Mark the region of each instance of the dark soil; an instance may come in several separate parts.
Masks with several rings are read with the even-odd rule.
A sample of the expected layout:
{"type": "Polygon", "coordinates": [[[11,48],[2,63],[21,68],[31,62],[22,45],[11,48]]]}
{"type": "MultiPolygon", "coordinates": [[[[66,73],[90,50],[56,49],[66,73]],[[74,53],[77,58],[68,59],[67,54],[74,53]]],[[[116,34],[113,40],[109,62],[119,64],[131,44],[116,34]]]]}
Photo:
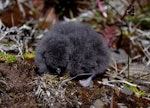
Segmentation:
{"type": "MultiPolygon", "coordinates": [[[[56,92],[58,90],[56,81],[52,81],[49,76],[44,77],[42,76],[37,75],[34,70],[35,66],[33,60],[26,60],[28,61],[15,62],[17,63],[10,64],[4,63],[0,63],[0,107],[3,108],[48,108],[46,107],[55,108],[89,108],[93,106],[96,108],[100,108],[102,107],[107,108],[111,106],[111,105],[115,108],[120,108],[121,106],[125,106],[122,108],[133,108],[137,107],[146,108],[150,106],[150,100],[149,100],[142,98],[138,98],[133,95],[129,95],[121,93],[116,93],[117,90],[115,90],[112,88],[98,84],[97,81],[101,80],[101,78],[96,78],[93,82],[93,86],[89,88],[84,88],[79,85],[77,81],[71,80],[73,81],[69,81],[64,85],[62,86],[62,90],[65,90],[65,95],[60,96],[60,95],[53,94],[50,90],[51,87],[56,88],[56,92]],[[43,98],[44,92],[42,96],[41,97],[42,91],[37,97],[36,93],[40,83],[39,84],[40,79],[44,79],[45,77],[44,83],[45,80],[46,88],[41,88],[41,90],[49,90],[51,97],[47,98],[49,101],[44,98],[44,96],[43,98]],[[52,82],[48,87],[48,82],[50,83],[50,81],[52,82]],[[56,99],[52,99],[52,95],[54,98],[58,98],[56,99]]],[[[58,77],[57,80],[61,80],[58,77]]]]}
{"type": "Polygon", "coordinates": [[[0,97],[1,101],[0,106],[6,108],[33,108],[37,106],[36,103],[33,91],[33,89],[35,85],[32,85],[35,83],[32,83],[35,79],[37,76],[34,71],[33,64],[29,64],[28,62],[22,62],[18,63],[10,64],[4,63],[0,63],[0,75],[2,80],[7,84],[0,83],[0,88],[2,92],[1,91],[0,97]]]}

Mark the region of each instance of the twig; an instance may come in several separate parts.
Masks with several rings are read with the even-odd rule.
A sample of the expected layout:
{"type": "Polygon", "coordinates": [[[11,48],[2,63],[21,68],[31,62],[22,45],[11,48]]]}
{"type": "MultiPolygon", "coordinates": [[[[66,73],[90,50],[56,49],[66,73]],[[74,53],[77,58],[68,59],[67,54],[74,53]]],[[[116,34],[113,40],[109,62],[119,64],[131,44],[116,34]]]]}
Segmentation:
{"type": "Polygon", "coordinates": [[[12,26],[14,26],[14,16],[12,12],[11,17],[12,26]]]}
{"type": "Polygon", "coordinates": [[[87,75],[92,75],[94,73],[82,73],[84,74],[79,74],[75,76],[65,80],[61,82],[60,86],[65,83],[74,79],[80,76],[87,75]]]}
{"type": "Polygon", "coordinates": [[[112,81],[108,81],[108,83],[124,83],[134,87],[138,87],[137,84],[133,84],[127,81],[123,80],[110,80],[112,81]]]}
{"type": "Polygon", "coordinates": [[[118,73],[121,74],[124,72],[125,72],[125,70],[129,67],[127,66],[126,66],[118,73]]]}
{"type": "MultiPolygon", "coordinates": [[[[133,84],[127,81],[123,80],[110,80],[112,81],[101,82],[103,81],[98,81],[98,83],[104,85],[114,88],[115,86],[115,84],[110,84],[113,83],[122,83],[135,87],[139,87],[139,88],[141,87],[136,84],[133,84]]],[[[122,87],[118,87],[117,86],[118,90],[122,90],[124,88],[122,87]]]]}
{"type": "Polygon", "coordinates": [[[25,11],[21,3],[21,0],[17,0],[17,2],[20,12],[22,12],[24,18],[26,15],[25,11]]]}
{"type": "Polygon", "coordinates": [[[0,79],[0,83],[2,83],[6,85],[8,84],[4,81],[2,79],[1,81],[0,79]]]}
{"type": "Polygon", "coordinates": [[[124,20],[125,18],[128,14],[128,10],[131,9],[132,5],[133,7],[133,3],[137,0],[132,0],[130,4],[127,8],[125,12],[120,18],[120,21],[119,21],[118,19],[114,24],[115,25],[119,25],[117,24],[121,23],[119,22],[123,20],[124,20]]]}
{"type": "Polygon", "coordinates": [[[0,93],[2,93],[7,97],[10,99],[10,97],[6,92],[1,89],[0,88],[0,93]]]}
{"type": "Polygon", "coordinates": [[[127,67],[128,71],[128,81],[129,79],[130,67],[129,63],[130,65],[130,59],[128,55],[128,64],[127,62],[128,69],[127,67]]]}
{"type": "MultiPolygon", "coordinates": [[[[116,86],[113,84],[111,84],[107,82],[98,81],[98,83],[103,85],[108,86],[114,88],[116,86]]],[[[122,90],[122,88],[118,87],[119,90],[122,90]]]]}
{"type": "Polygon", "coordinates": [[[114,64],[114,66],[112,66],[115,70],[116,73],[118,73],[118,70],[116,61],[112,58],[112,60],[114,64]]]}

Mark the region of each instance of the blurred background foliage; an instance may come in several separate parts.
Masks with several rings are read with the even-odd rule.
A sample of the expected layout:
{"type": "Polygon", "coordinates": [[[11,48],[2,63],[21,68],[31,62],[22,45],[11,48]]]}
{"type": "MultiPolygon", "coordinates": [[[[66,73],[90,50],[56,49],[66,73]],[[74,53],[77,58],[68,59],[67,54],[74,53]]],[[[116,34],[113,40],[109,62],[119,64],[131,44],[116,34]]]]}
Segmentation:
{"type": "MultiPolygon", "coordinates": [[[[17,44],[16,47],[20,47],[20,50],[17,52],[22,55],[26,52],[33,52],[36,45],[37,40],[40,39],[42,34],[45,30],[50,29],[51,25],[58,21],[68,22],[73,21],[78,21],[88,23],[98,32],[102,34],[108,46],[113,48],[116,50],[123,48],[127,53],[131,57],[135,57],[138,53],[142,60],[144,55],[144,59],[149,62],[150,58],[149,57],[149,48],[148,46],[150,38],[149,39],[150,19],[150,0],[141,0],[143,1],[137,0],[100,0],[0,0],[0,18],[1,22],[0,26],[2,35],[1,36],[1,42],[6,45],[9,42],[17,44]],[[13,35],[14,37],[10,39],[10,35],[13,35]],[[5,28],[9,28],[13,31],[11,31],[5,28]],[[19,41],[20,38],[22,42],[19,41]],[[145,52],[146,49],[146,54],[145,52]]],[[[2,49],[1,47],[1,52],[7,52],[2,49]]]]}

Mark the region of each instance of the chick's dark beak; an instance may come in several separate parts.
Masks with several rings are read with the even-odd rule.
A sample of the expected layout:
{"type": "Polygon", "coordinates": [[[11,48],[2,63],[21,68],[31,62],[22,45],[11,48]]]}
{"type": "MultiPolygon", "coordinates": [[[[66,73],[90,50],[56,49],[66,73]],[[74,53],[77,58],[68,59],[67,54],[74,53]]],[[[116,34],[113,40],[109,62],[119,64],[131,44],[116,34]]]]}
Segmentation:
{"type": "Polygon", "coordinates": [[[56,71],[59,76],[61,73],[61,68],[57,68],[56,71]]]}

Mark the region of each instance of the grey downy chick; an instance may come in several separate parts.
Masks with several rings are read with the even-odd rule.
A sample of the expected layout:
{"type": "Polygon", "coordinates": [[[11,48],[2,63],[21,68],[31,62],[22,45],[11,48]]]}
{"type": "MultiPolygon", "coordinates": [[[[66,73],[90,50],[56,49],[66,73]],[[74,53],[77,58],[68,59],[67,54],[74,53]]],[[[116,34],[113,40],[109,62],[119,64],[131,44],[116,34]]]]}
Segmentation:
{"type": "Polygon", "coordinates": [[[98,74],[103,74],[108,67],[109,65],[110,55],[109,50],[104,42],[103,38],[88,25],[86,24],[80,23],[70,23],[62,24],[64,23],[60,23],[53,26],[50,32],[47,33],[42,39],[37,46],[36,51],[36,53],[35,62],[38,68],[38,72],[41,73],[49,72],[50,74],[53,73],[59,74],[65,70],[69,71],[72,77],[81,75],[82,74],[90,74],[88,78],[84,80],[79,80],[79,82],[83,87],[89,86],[92,79],[94,77],[98,74]]]}

